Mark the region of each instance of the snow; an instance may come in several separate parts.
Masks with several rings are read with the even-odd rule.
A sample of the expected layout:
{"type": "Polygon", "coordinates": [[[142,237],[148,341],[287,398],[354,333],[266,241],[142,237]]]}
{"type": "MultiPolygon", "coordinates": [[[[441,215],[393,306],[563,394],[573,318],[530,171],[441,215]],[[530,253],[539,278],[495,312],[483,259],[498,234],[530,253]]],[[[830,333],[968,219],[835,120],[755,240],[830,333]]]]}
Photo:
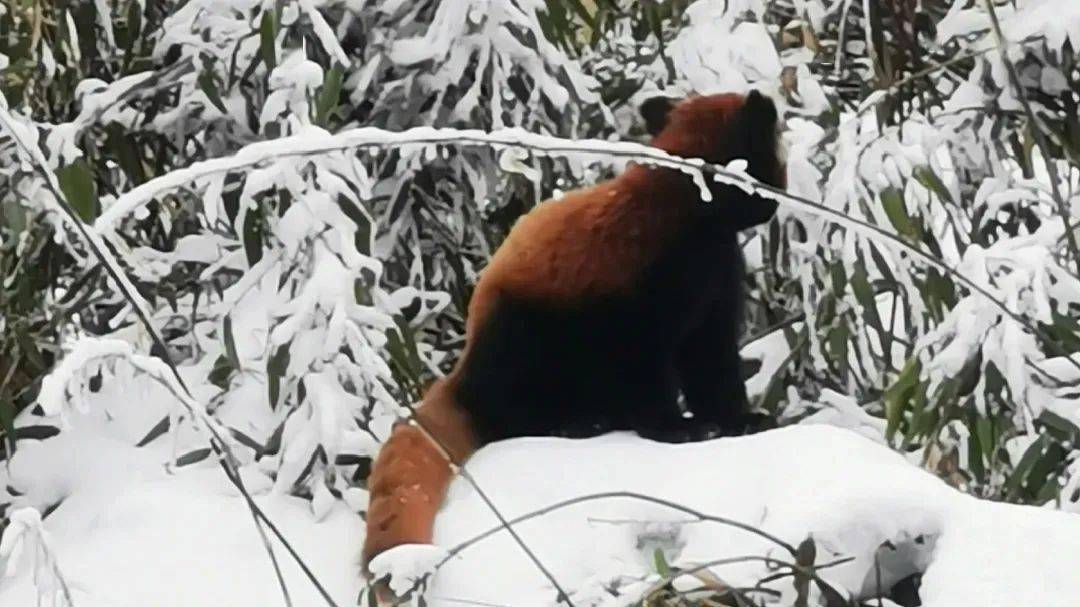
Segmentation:
{"type": "MultiPolygon", "coordinates": [[[[1080,516],[1045,509],[984,502],[957,492],[883,445],[836,426],[803,424],[750,436],[679,445],[659,444],[622,432],[585,440],[524,438],[488,445],[473,457],[467,467],[508,519],[566,500],[613,491],[621,496],[579,502],[517,524],[517,531],[578,605],[628,605],[658,579],[653,552],[661,550],[672,567],[686,568],[721,558],[755,556],[792,560],[786,549],[764,537],[626,494],[650,495],[711,516],[723,516],[758,528],[793,546],[812,536],[820,564],[851,556],[851,561],[819,571],[831,585],[868,596],[877,588],[876,554],[883,587],[916,572],[923,572],[923,606],[1070,605],[1079,592],[1080,516]]],[[[77,413],[67,431],[44,441],[23,440],[0,480],[23,494],[12,501],[13,523],[4,536],[4,554],[15,554],[14,545],[38,546],[0,565],[13,573],[0,583],[0,605],[32,605],[37,599],[34,572],[52,564],[79,607],[282,604],[276,578],[242,499],[210,461],[169,470],[163,466],[168,439],[138,449],[106,418],[77,413]],[[61,504],[36,527],[34,513],[61,499],[61,504]]],[[[453,483],[436,527],[436,547],[406,546],[386,553],[371,564],[374,571],[394,571],[399,591],[429,570],[438,570],[425,591],[430,605],[449,605],[464,601],[509,605],[554,605],[553,589],[505,533],[496,533],[463,549],[443,563],[448,550],[499,524],[470,486],[460,478],[453,483]]],[[[270,479],[250,465],[243,472],[257,502],[293,544],[340,605],[353,604],[362,588],[358,565],[363,523],[342,501],[333,501],[317,519],[309,502],[274,491],[270,479]]],[[[294,605],[325,604],[279,546],[277,552],[294,605]]],[[[758,561],[712,567],[718,579],[749,586],[772,571],[758,561]]],[[[783,579],[769,585],[783,594],[779,604],[791,604],[792,583],[783,579]]],[[[696,582],[688,576],[679,586],[690,590],[696,582]]]]}

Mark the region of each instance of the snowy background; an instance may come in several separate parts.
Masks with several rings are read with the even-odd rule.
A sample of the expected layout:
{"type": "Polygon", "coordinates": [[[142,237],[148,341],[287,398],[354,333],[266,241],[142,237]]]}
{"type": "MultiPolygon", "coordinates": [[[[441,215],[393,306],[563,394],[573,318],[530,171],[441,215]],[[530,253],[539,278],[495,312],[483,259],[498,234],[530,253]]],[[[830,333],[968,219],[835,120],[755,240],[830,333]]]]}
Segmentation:
{"type": "MultiPolygon", "coordinates": [[[[1080,112],[1080,3],[1051,0],[886,0],[641,0],[134,0],[130,2],[31,0],[0,8],[0,459],[0,605],[354,604],[363,587],[358,571],[367,471],[391,424],[430,379],[448,370],[462,343],[464,311],[476,277],[515,219],[537,202],[612,174],[631,160],[676,164],[699,179],[745,180],[740,172],[682,163],[645,150],[635,108],[648,96],[761,89],[779,101],[784,117],[790,183],[777,220],[746,237],[749,300],[744,349],[752,398],[787,427],[757,436],[672,447],[617,434],[588,441],[526,439],[488,446],[468,466],[508,517],[600,492],[633,493],[585,501],[522,522],[520,532],[575,605],[722,601],[726,604],[1072,605],[1080,540],[1080,112]],[[700,516],[729,518],[772,535],[778,542],[700,516]],[[298,556],[273,537],[272,522],[298,556]]],[[[397,550],[377,563],[410,599],[449,604],[554,604],[558,593],[504,532],[493,534],[442,562],[452,548],[495,523],[466,482],[458,481],[439,520],[438,548],[397,550]]]]}

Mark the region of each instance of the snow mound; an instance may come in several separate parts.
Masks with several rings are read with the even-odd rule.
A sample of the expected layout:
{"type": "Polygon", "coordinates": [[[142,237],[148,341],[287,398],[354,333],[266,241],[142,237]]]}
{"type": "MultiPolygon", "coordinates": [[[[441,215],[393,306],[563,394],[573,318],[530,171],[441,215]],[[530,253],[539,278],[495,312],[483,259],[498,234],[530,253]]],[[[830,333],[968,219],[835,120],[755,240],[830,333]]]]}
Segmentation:
{"type": "MultiPolygon", "coordinates": [[[[783,544],[795,545],[812,536],[817,548],[816,563],[852,559],[819,572],[833,586],[868,597],[915,573],[922,574],[921,599],[923,606],[1072,605],[1080,594],[1080,516],[1042,509],[985,502],[960,494],[883,446],[851,432],[827,426],[801,425],[750,436],[670,446],[619,433],[588,440],[529,438],[495,443],[478,452],[467,467],[506,516],[512,519],[560,502],[602,493],[618,493],[561,507],[514,525],[520,535],[578,605],[625,605],[659,581],[657,552],[671,568],[687,568],[723,558],[750,556],[792,561],[783,544]],[[764,531],[778,541],[697,515],[728,518],[764,531]]],[[[136,465],[138,449],[113,449],[109,457],[128,466],[120,481],[88,483],[69,478],[71,470],[51,467],[62,453],[77,463],[80,445],[60,435],[18,452],[1,480],[23,494],[65,494],[67,499],[40,524],[57,567],[79,607],[282,604],[274,574],[242,501],[210,465],[189,466],[169,475],[136,465]],[[53,473],[22,475],[21,467],[53,473]]],[[[437,566],[424,591],[429,604],[553,605],[557,593],[504,530],[457,550],[458,545],[499,525],[469,484],[458,478],[437,523],[436,542],[451,555],[440,567],[443,551],[409,546],[384,554],[379,568],[413,578],[437,566]]],[[[357,558],[362,539],[361,519],[340,503],[318,523],[305,501],[274,493],[266,482],[257,501],[290,539],[340,605],[353,605],[361,588],[357,558]]],[[[34,605],[38,551],[24,550],[5,566],[14,572],[0,583],[0,605],[34,605]]],[[[758,559],[711,567],[713,577],[735,586],[751,585],[774,571],[758,559]]],[[[278,552],[295,606],[325,605],[280,548],[278,552]]],[[[776,604],[790,604],[793,593],[790,577],[769,585],[780,594],[776,604]]],[[[73,469],[99,475],[99,467],[80,464],[73,469]]],[[[697,579],[679,579],[679,589],[692,589],[697,579]]]]}

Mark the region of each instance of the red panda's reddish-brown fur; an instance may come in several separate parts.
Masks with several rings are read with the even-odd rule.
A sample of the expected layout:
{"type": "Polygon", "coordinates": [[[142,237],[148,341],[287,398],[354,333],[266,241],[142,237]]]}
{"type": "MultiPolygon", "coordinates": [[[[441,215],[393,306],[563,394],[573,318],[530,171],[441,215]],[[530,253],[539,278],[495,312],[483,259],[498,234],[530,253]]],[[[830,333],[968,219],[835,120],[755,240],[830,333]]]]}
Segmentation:
{"type": "Polygon", "coordinates": [[[432,384],[417,412],[417,416],[425,429],[438,436],[440,444],[436,445],[419,427],[399,424],[379,453],[368,480],[369,502],[366,525],[367,529],[362,557],[365,566],[373,556],[395,546],[410,543],[431,543],[434,519],[453,474],[447,455],[454,459],[455,463],[462,462],[478,447],[466,413],[452,402],[447,386],[448,378],[432,384]]]}
{"type": "MultiPolygon", "coordinates": [[[[527,332],[529,321],[543,327],[548,311],[558,319],[571,318],[568,330],[590,330],[592,316],[577,324],[576,312],[598,301],[636,301],[647,279],[646,270],[666,263],[673,246],[686,246],[687,233],[703,221],[699,204],[748,204],[744,199],[701,203],[689,178],[673,170],[631,165],[619,178],[566,194],[561,200],[541,204],[519,220],[484,271],[470,301],[466,326],[466,347],[451,375],[434,383],[417,410],[417,417],[448,451],[455,463],[461,464],[486,441],[533,432],[533,419],[514,429],[512,415],[545,416],[544,410],[488,415],[494,406],[515,409],[514,385],[532,386],[522,374],[543,373],[548,359],[527,349],[551,336],[540,335],[508,344],[496,343],[504,326],[527,332]],[[506,348],[520,348],[527,363],[517,366],[507,358],[506,348]],[[479,352],[481,363],[474,362],[476,343],[495,344],[493,353],[479,352]],[[484,383],[500,384],[502,392],[482,393],[484,383]],[[471,401],[488,399],[506,401],[492,404],[471,401]],[[509,309],[496,322],[496,310],[509,309]],[[515,314],[509,326],[504,317],[515,314]]],[[[369,479],[370,497],[363,562],[399,544],[431,542],[434,520],[454,473],[439,447],[416,426],[399,425],[380,451],[369,479]]],[[[773,185],[783,186],[783,169],[775,155],[775,132],[755,133],[754,129],[775,129],[776,114],[769,101],[763,124],[738,125],[748,98],[740,95],[717,95],[691,98],[667,109],[653,145],[675,155],[724,162],[741,153],[749,157],[751,174],[773,185]],[[774,150],[757,150],[755,142],[744,150],[731,142],[744,131],[774,150]]],[[[697,318],[703,333],[711,330],[710,310],[685,312],[688,318],[697,318]]],[[[722,303],[723,326],[737,322],[737,304],[722,303]]],[[[754,224],[770,218],[776,205],[753,210],[763,217],[741,222],[754,224]]],[[[633,305],[626,311],[617,304],[612,315],[625,314],[632,325],[633,305]]],[[[550,424],[556,430],[572,420],[560,418],[550,424]]],[[[724,255],[738,255],[737,247],[718,249],[724,255]]],[[[702,254],[712,254],[711,241],[702,243],[702,254]]],[[[542,397],[523,408],[544,406],[542,397]]],[[[718,285],[709,289],[737,289],[737,285],[718,285]]],[[[716,189],[723,196],[733,198],[732,190],[716,189]]],[[[641,431],[649,422],[626,426],[641,431]]],[[[729,370],[735,380],[742,382],[737,370],[729,370]]],[[[735,265],[737,260],[717,260],[735,265]]]]}

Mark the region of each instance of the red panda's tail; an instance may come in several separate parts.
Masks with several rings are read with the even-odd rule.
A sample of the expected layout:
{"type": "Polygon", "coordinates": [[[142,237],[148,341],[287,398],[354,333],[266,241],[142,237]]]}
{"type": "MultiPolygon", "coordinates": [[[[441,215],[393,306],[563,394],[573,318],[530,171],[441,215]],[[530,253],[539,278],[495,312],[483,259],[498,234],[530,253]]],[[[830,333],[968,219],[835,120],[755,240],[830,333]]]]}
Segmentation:
{"type": "Polygon", "coordinates": [[[442,502],[457,465],[470,456],[478,446],[468,416],[452,399],[449,380],[441,380],[432,385],[416,413],[421,425],[403,424],[395,428],[377,456],[368,482],[369,500],[362,564],[365,573],[372,558],[395,546],[412,543],[431,543],[435,516],[442,502]]]}

